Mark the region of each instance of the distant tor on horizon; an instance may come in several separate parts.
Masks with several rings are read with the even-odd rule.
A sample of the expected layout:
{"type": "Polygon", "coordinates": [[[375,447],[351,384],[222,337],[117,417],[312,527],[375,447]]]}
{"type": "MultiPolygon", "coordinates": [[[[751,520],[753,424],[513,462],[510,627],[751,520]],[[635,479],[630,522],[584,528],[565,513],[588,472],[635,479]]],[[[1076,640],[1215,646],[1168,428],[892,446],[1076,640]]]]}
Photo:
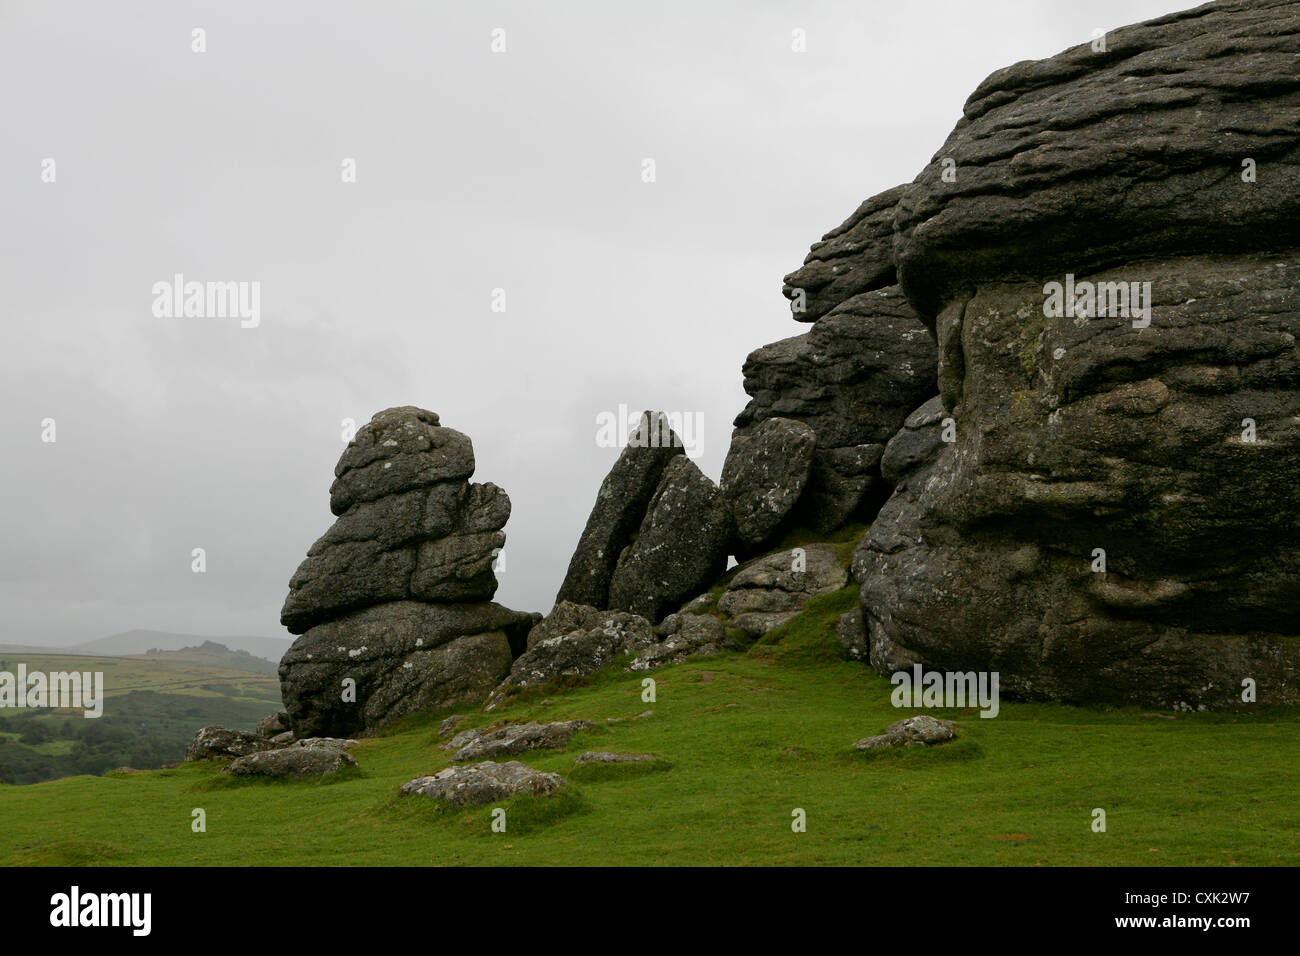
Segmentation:
{"type": "Polygon", "coordinates": [[[255,636],[211,636],[166,632],[144,629],[135,629],[66,648],[73,652],[107,656],[119,656],[143,654],[152,648],[167,651],[199,646],[208,641],[224,645],[231,650],[242,650],[277,664],[291,643],[290,639],[255,636]]]}

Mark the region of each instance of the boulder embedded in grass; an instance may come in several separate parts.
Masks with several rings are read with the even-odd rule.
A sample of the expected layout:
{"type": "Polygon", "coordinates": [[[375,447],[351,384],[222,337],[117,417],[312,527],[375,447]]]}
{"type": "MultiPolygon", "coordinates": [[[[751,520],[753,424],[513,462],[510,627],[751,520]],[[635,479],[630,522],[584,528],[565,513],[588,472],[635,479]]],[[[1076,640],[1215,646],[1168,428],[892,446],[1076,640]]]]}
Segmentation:
{"type": "Polygon", "coordinates": [[[209,725],[200,729],[187,747],[185,757],[186,761],[239,757],[261,751],[273,749],[275,745],[268,739],[257,734],[236,730],[219,725],[209,725]]]}
{"type": "Polygon", "coordinates": [[[538,771],[518,761],[502,763],[484,761],[477,764],[449,767],[435,774],[412,779],[400,788],[403,795],[419,794],[434,800],[444,801],[457,808],[490,803],[520,795],[543,796],[550,795],[567,783],[557,774],[538,771]]]}
{"type": "Polygon", "coordinates": [[[917,715],[891,724],[883,734],[860,739],[854,745],[855,749],[866,751],[886,748],[924,746],[944,743],[951,740],[955,737],[953,721],[935,718],[928,715],[917,715]]]}
{"type": "Polygon", "coordinates": [[[586,720],[571,720],[544,724],[536,722],[508,725],[498,729],[476,735],[457,751],[451,759],[459,761],[511,755],[534,749],[557,749],[566,746],[569,740],[577,731],[594,726],[593,722],[586,720]]]}
{"type": "Polygon", "coordinates": [[[594,763],[610,764],[615,763],[631,763],[649,761],[658,759],[652,754],[586,751],[575,759],[575,764],[580,765],[594,763]]]}
{"type": "Polygon", "coordinates": [[[300,741],[294,745],[279,749],[254,753],[236,759],[223,770],[223,774],[235,776],[263,776],[296,779],[333,774],[349,766],[357,766],[357,760],[344,750],[341,744],[350,744],[354,741],[341,741],[330,738],[300,741]]]}

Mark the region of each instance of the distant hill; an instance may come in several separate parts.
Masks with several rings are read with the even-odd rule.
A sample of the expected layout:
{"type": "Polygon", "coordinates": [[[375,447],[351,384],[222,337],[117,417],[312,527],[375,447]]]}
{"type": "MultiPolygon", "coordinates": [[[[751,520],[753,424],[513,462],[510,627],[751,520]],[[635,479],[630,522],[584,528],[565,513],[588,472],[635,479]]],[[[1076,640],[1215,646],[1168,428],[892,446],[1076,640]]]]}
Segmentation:
{"type": "Polygon", "coordinates": [[[288,639],[250,636],[214,637],[137,629],[106,637],[68,648],[73,653],[113,656],[146,654],[149,650],[175,651],[202,646],[206,643],[219,644],[232,651],[242,651],[277,664],[292,642],[288,639]]]}
{"type": "Polygon", "coordinates": [[[152,648],[145,654],[117,655],[134,659],[161,660],[204,667],[221,668],[270,675],[278,674],[278,663],[253,655],[243,650],[232,650],[224,645],[209,640],[196,647],[188,647],[177,650],[163,650],[152,648]]]}

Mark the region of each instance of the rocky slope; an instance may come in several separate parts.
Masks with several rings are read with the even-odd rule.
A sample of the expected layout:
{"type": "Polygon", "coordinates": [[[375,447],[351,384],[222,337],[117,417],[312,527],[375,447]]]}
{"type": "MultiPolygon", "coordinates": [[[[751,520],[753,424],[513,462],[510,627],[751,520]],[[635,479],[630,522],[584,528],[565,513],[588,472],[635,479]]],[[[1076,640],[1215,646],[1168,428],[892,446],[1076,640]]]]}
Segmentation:
{"type": "Polygon", "coordinates": [[[1011,696],[1193,708],[1300,702],[1300,492],[1292,479],[1300,462],[1300,3],[1228,0],[1112,32],[1104,41],[998,71],[976,89],[948,140],[915,181],[869,198],[812,248],[782,289],[805,333],[754,350],[742,369],[747,394],[718,484],[698,470],[660,412],[647,411],[602,486],[546,621],[490,604],[509,500],[497,486],[474,484],[471,442],[419,408],[382,411],[342,454],[330,497],[337,522],[313,547],[292,581],[282,621],[301,637],[280,665],[286,705],[297,736],[364,733],[407,713],[472,701],[494,707],[520,689],[584,677],[622,658],[635,670],[743,645],[789,618],[811,598],[846,586],[841,559],[827,541],[871,523],[852,560],[861,606],[839,622],[844,653],[880,670],[996,671],[1011,696]],[[341,700],[340,684],[355,680],[356,701],[341,700]],[[807,548],[782,549],[794,531],[807,548]],[[745,563],[724,577],[728,556],[745,563]]]}

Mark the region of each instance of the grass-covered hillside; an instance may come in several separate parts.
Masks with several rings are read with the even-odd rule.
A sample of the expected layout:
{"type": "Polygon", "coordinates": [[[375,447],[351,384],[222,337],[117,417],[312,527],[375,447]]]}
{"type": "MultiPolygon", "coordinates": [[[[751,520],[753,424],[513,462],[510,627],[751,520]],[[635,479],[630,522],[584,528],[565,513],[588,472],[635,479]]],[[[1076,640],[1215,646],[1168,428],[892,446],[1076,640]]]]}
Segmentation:
{"type": "Polygon", "coordinates": [[[657,700],[643,702],[642,675],[611,667],[586,685],[522,695],[489,716],[467,708],[471,725],[499,720],[589,718],[599,725],[574,737],[566,751],[529,752],[518,759],[570,780],[558,796],[506,802],[506,833],[491,831],[491,807],[440,811],[423,797],[399,797],[400,784],[448,765],[436,731],[443,713],[417,717],[353,749],[360,766],[327,782],[235,782],[219,775],[220,763],[190,764],[162,771],[64,779],[25,787],[0,786],[0,864],[79,865],[779,864],[1260,865],[1300,863],[1300,713],[1233,715],[1156,713],[1137,709],[1088,709],[1004,701],[997,719],[981,719],[975,711],[938,713],[956,719],[959,739],[947,745],[863,755],[852,743],[913,712],[891,707],[888,681],[840,657],[833,624],[855,598],[850,588],[815,599],[804,613],[747,652],[700,658],[654,672],[657,700]],[[585,750],[634,751],[659,755],[654,764],[574,768],[574,757],[585,750]],[[1107,811],[1106,833],[1092,831],[1094,807],[1107,811]],[[806,833],[791,832],[792,811],[806,811],[806,833]],[[192,832],[194,809],[206,812],[206,832],[192,832]]]}

